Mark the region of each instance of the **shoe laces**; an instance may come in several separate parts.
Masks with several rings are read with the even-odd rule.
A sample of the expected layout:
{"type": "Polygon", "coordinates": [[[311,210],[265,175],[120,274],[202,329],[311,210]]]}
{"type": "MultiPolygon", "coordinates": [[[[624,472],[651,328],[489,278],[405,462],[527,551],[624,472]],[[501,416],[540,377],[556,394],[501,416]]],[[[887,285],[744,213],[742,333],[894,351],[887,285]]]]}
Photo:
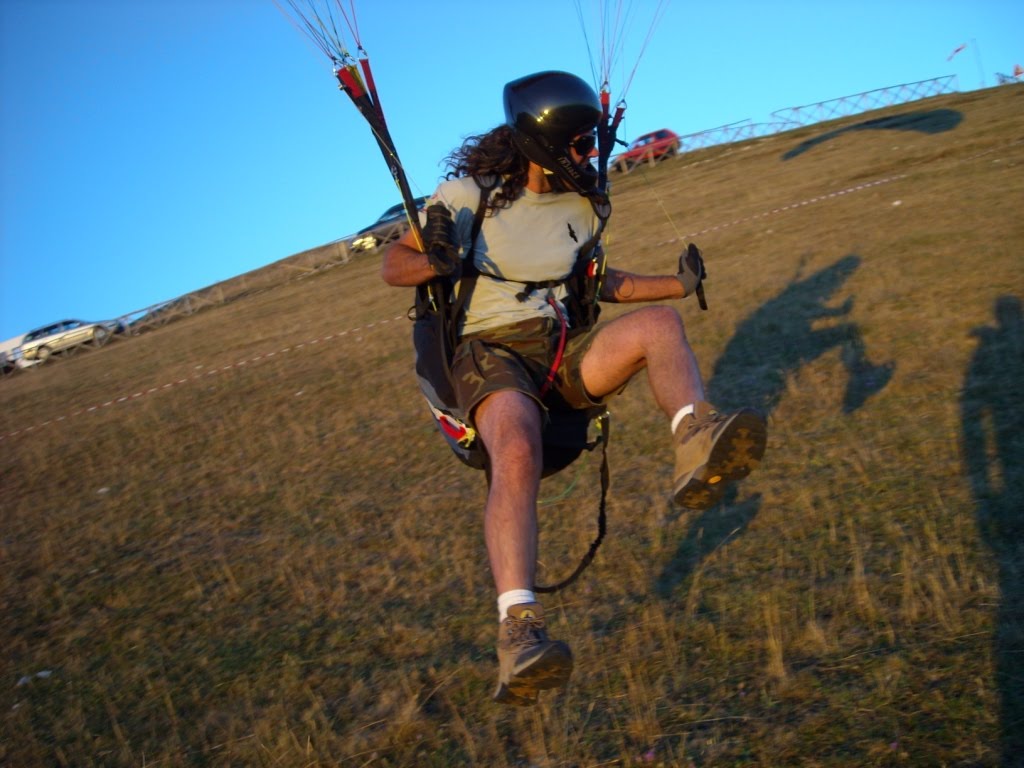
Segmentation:
{"type": "Polygon", "coordinates": [[[509,643],[515,646],[532,646],[542,642],[546,639],[545,622],[543,618],[532,617],[528,618],[518,618],[511,616],[507,616],[508,637],[509,643]]]}
{"type": "Polygon", "coordinates": [[[687,437],[694,435],[703,430],[715,428],[719,424],[728,420],[729,415],[716,410],[711,410],[699,417],[695,416],[693,422],[686,430],[687,437]]]}

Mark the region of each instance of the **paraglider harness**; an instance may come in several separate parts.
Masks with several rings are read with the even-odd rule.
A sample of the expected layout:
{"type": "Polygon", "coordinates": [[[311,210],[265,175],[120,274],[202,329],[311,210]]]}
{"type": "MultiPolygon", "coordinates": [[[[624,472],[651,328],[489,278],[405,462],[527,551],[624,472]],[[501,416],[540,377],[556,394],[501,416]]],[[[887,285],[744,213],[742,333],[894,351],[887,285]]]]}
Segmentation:
{"type": "MultiPolygon", "coordinates": [[[[492,190],[497,186],[497,178],[490,182],[475,178],[481,194],[472,225],[469,251],[462,260],[462,271],[456,282],[449,278],[436,278],[416,288],[416,303],[411,311],[414,321],[413,339],[416,356],[416,373],[420,387],[440,432],[455,455],[469,467],[485,470],[490,481],[488,458],[484,446],[457,401],[452,366],[459,339],[458,330],[480,273],[474,259],[478,239],[492,190]]],[[[550,476],[567,467],[583,453],[601,446],[601,491],[598,519],[598,534],[573,574],[553,586],[535,586],[534,590],[541,593],[555,592],[573,583],[593,559],[606,531],[606,500],[610,479],[607,452],[610,429],[608,410],[602,405],[579,409],[552,408],[548,412],[548,420],[542,435],[543,459],[542,476],[550,476]],[[590,440],[591,424],[596,427],[597,437],[590,440]]],[[[565,314],[552,297],[549,301],[559,317],[560,333],[556,354],[539,394],[542,399],[554,381],[560,365],[570,326],[573,334],[587,331],[596,323],[600,310],[598,299],[605,258],[599,241],[608,216],[601,216],[595,234],[579,248],[573,269],[563,279],[541,283],[526,283],[519,295],[523,300],[536,288],[565,285],[565,314]]]]}

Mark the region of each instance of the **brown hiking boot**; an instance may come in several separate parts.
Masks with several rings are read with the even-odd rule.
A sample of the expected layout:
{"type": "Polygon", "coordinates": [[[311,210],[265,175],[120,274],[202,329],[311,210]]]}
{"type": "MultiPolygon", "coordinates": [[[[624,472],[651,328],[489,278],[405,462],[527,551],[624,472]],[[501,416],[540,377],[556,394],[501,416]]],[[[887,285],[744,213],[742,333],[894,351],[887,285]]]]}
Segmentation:
{"type": "Polygon", "coordinates": [[[567,683],[573,668],[572,654],[567,644],[549,639],[545,630],[543,607],[537,602],[510,606],[507,617],[499,626],[497,649],[499,664],[499,681],[493,698],[496,702],[515,705],[531,705],[536,703],[539,691],[563,686],[567,683]]]}
{"type": "Polygon", "coordinates": [[[680,506],[698,510],[708,509],[719,501],[728,483],[745,478],[760,461],[766,446],[766,423],[762,414],[751,408],[744,408],[730,414],[719,413],[709,403],[697,402],[694,414],[683,417],[675,433],[676,464],[674,478],[674,501],[680,506]]]}

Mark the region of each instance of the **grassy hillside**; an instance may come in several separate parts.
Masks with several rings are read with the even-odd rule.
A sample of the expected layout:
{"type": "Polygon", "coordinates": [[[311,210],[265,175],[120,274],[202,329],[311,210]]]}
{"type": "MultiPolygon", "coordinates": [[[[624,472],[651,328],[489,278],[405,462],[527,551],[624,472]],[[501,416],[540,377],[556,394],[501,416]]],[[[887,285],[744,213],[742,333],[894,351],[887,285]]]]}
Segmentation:
{"type": "MultiPolygon", "coordinates": [[[[698,241],[707,257],[709,313],[678,303],[714,400],[725,408],[748,402],[770,412],[769,449],[762,466],[718,508],[699,515],[670,507],[670,433],[640,378],[613,404],[609,537],[582,581],[548,602],[554,634],[572,643],[578,668],[569,687],[525,711],[493,705],[495,608],[482,540],[483,477],[457,464],[435,432],[412,379],[407,292],[383,285],[372,257],[209,310],[153,332],[0,380],[0,489],[2,493],[0,763],[6,766],[635,766],[1010,766],[1024,754],[1024,322],[1024,85],[912,103],[738,145],[708,149],[615,180],[609,251],[616,266],[646,272],[669,270],[685,240],[698,241]]],[[[541,581],[564,577],[585,550],[595,528],[597,459],[589,456],[543,487],[541,581]]]]}

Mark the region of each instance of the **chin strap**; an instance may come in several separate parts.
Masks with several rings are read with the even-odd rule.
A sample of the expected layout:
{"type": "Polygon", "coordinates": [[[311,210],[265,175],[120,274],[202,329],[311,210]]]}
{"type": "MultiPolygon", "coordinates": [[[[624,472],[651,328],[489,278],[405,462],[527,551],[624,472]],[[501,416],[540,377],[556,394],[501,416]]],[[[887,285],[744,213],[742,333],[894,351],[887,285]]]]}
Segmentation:
{"type": "Polygon", "coordinates": [[[545,168],[544,167],[543,172],[552,192],[559,194],[571,192],[578,194],[577,190],[574,189],[558,174],[545,168]]]}

